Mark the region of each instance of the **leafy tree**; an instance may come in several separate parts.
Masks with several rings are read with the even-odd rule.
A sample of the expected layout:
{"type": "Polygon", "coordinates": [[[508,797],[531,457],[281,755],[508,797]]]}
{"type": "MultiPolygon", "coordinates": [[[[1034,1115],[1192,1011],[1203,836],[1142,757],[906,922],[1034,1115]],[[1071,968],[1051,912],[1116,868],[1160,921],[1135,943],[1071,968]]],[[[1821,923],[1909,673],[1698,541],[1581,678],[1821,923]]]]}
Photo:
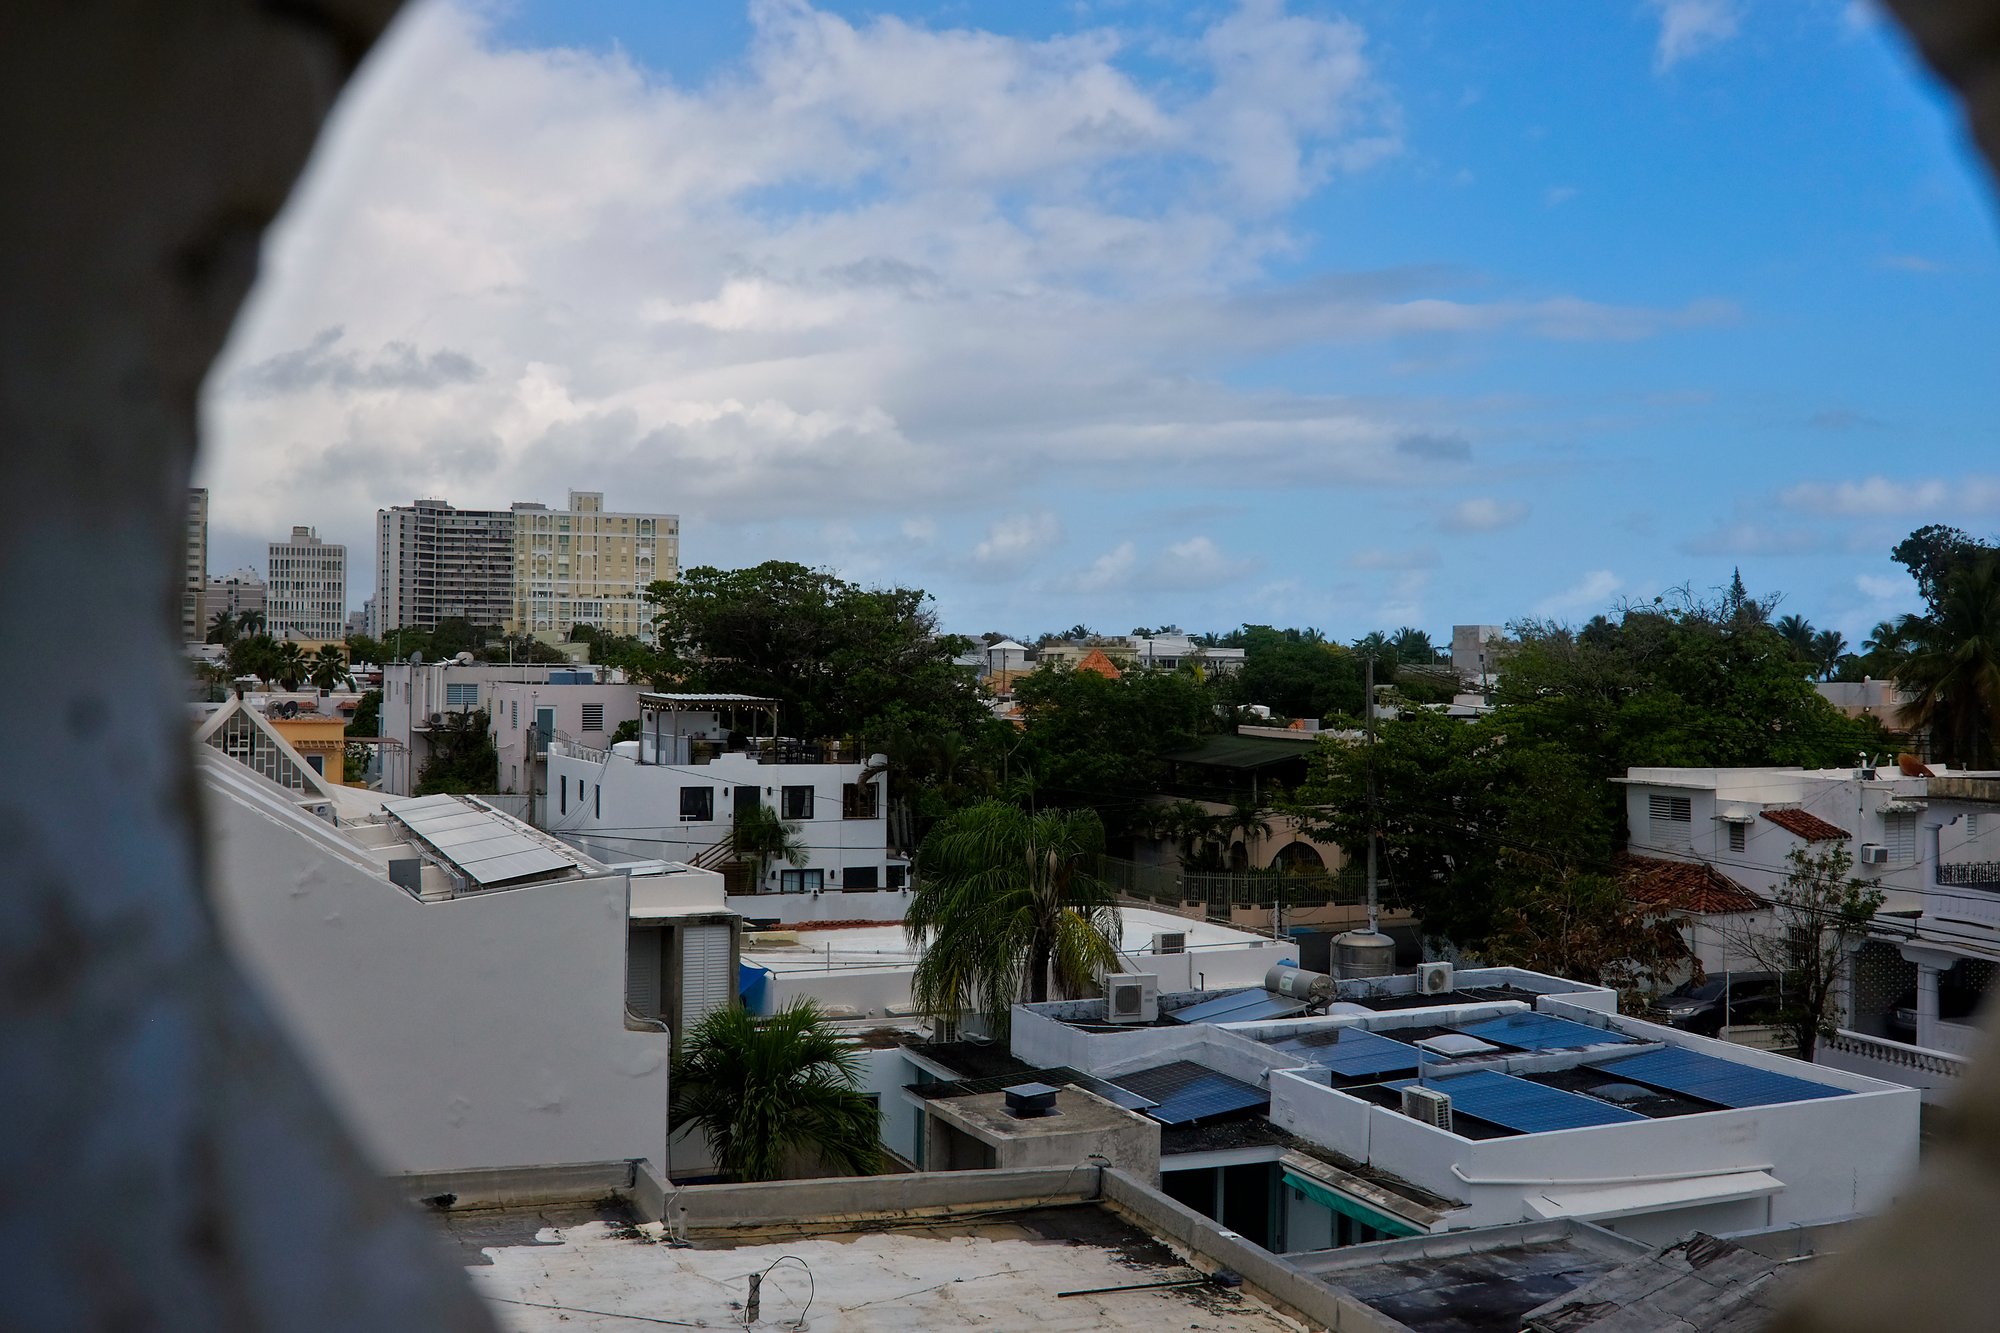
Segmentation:
{"type": "Polygon", "coordinates": [[[1513,895],[1502,907],[1483,952],[1487,961],[1583,980],[1591,980],[1619,991],[1628,1009],[1637,1010],[1639,997],[1686,968],[1693,959],[1679,922],[1655,907],[1630,901],[1617,881],[1608,875],[1587,872],[1560,874],[1543,881],[1535,891],[1513,895]]]}
{"type": "Polygon", "coordinates": [[[1025,774],[1035,801],[1097,809],[1104,822],[1121,831],[1130,827],[1147,798],[1156,791],[1165,771],[1160,755],[1191,745],[1216,725],[1212,687],[1192,672],[1129,670],[1116,679],[1049,663],[1015,682],[1015,700],[1023,714],[1025,730],[1005,764],[1017,781],[1025,774]]]}
{"type": "Polygon", "coordinates": [[[1911,722],[1928,732],[1933,749],[1948,762],[1972,768],[1991,768],[1996,758],[1995,736],[2000,729],[2000,553],[1988,553],[1950,570],[1936,590],[1933,614],[1919,622],[1915,632],[1915,649],[1895,673],[1895,680],[1915,696],[1906,714],[1911,722]]]}
{"type": "Polygon", "coordinates": [[[1787,1029],[1801,1059],[1812,1061],[1819,1040],[1833,1031],[1836,1014],[1835,1002],[1851,951],[1864,937],[1885,895],[1868,883],[1849,876],[1853,858],[1843,842],[1794,849],[1790,855],[1794,869],[1772,895],[1773,930],[1744,932],[1736,942],[1761,967],[1781,976],[1780,1025],[1787,1029]]]}
{"type": "MultiPolygon", "coordinates": [[[[687,690],[732,691],[777,698],[786,728],[805,737],[854,737],[870,748],[897,730],[968,734],[982,730],[989,717],[970,676],[952,660],[970,649],[970,639],[940,633],[928,594],[913,588],[869,589],[801,565],[774,561],[739,571],[697,566],[676,582],[655,582],[646,594],[657,608],[658,671],[687,690]]],[[[935,775],[921,768],[891,772],[892,783],[919,787],[935,775]]]]}
{"type": "Polygon", "coordinates": [[[1824,629],[1814,634],[1808,660],[1822,679],[1831,679],[1847,654],[1848,645],[1843,635],[1836,629],[1824,629]]]}
{"type": "Polygon", "coordinates": [[[564,664],[571,660],[560,648],[529,635],[521,634],[502,635],[497,641],[485,643],[474,652],[480,661],[501,663],[564,664]]]}
{"type": "Polygon", "coordinates": [[[1220,857],[1214,842],[1220,831],[1217,818],[1197,801],[1178,800],[1148,810],[1143,823],[1148,833],[1174,843],[1182,870],[1214,871],[1220,868],[1220,857]]]}
{"type": "Polygon", "coordinates": [[[933,827],[919,851],[916,887],[906,911],[905,929],[913,945],[923,950],[912,980],[912,996],[923,1011],[954,1027],[964,1012],[982,1012],[993,1035],[1005,1032],[1013,1002],[1082,997],[1104,970],[1117,970],[1119,925],[1113,892],[1089,870],[1104,844],[1103,824],[1090,811],[1044,810],[1031,814],[1004,802],[988,801],[954,814],[933,827]]]}
{"type": "Polygon", "coordinates": [[[277,678],[280,672],[280,648],[276,640],[262,632],[241,634],[228,645],[227,661],[232,677],[253,676],[265,684],[277,678]]]}
{"type": "Polygon", "coordinates": [[[738,812],[725,841],[731,858],[751,863],[756,891],[762,892],[771,862],[781,860],[795,867],[804,866],[810,857],[799,825],[784,820],[770,807],[760,803],[738,812]]]}
{"type": "Polygon", "coordinates": [[[1414,711],[1379,726],[1372,756],[1367,746],[1330,735],[1320,738],[1314,773],[1279,807],[1312,834],[1353,849],[1365,848],[1369,825],[1367,794],[1369,765],[1374,765],[1380,861],[1386,899],[1420,915],[1427,934],[1475,951],[1492,939],[1504,916],[1550,883],[1609,868],[1610,812],[1598,789],[1602,781],[1582,757],[1561,744],[1527,738],[1504,711],[1468,724],[1431,711],[1414,711]]]}
{"type": "Polygon", "coordinates": [[[325,692],[330,692],[344,684],[351,687],[353,682],[348,670],[347,660],[338,648],[328,644],[321,647],[307,663],[307,674],[314,687],[325,692]]]}
{"type": "Polygon", "coordinates": [[[831,1028],[812,1001],[801,997],[773,1016],[759,1019],[734,1006],[711,1012],[688,1033],[671,1072],[671,1115],[676,1127],[703,1129],[721,1170],[741,1181],[773,1181],[793,1174],[870,1174],[880,1168],[879,1112],[856,1087],[862,1072],[859,1057],[831,1028]]]}
{"type": "Polygon", "coordinates": [[[347,658],[350,663],[371,663],[379,666],[386,664],[392,655],[381,641],[363,633],[346,636],[344,642],[347,652],[347,658]]]}
{"type": "Polygon", "coordinates": [[[489,715],[483,710],[446,713],[442,726],[433,727],[430,733],[431,752],[413,791],[413,795],[491,793],[497,788],[499,756],[489,730],[489,715]]]}
{"type": "MultiPolygon", "coordinates": [[[[1361,710],[1363,669],[1360,654],[1323,641],[1315,632],[1247,624],[1230,637],[1246,654],[1239,670],[1219,677],[1216,687],[1223,701],[1239,706],[1262,704],[1289,718],[1322,719],[1329,716],[1358,714],[1361,710]]],[[[1384,684],[1393,679],[1393,671],[1377,672],[1384,684]]],[[[1385,644],[1381,650],[1386,660],[1394,654],[1385,644]]]]}
{"type": "Polygon", "coordinates": [[[383,700],[383,690],[371,689],[360,693],[355,710],[347,728],[348,733],[359,736],[376,736],[380,734],[380,711],[383,700]]]}
{"type": "Polygon", "coordinates": [[[641,728],[638,719],[626,719],[618,724],[610,736],[610,744],[615,744],[627,741],[638,741],[641,736],[641,728]]]}
{"type": "Polygon", "coordinates": [[[624,670],[629,679],[642,681],[656,688],[664,687],[670,679],[664,671],[661,656],[657,649],[639,638],[613,634],[585,624],[573,627],[571,641],[589,644],[591,662],[624,670]]]}
{"type": "Polygon", "coordinates": [[[1417,628],[1404,626],[1388,637],[1388,644],[1398,662],[1427,665],[1438,662],[1439,653],[1432,643],[1427,632],[1417,628]]]}
{"type": "Polygon", "coordinates": [[[1975,561],[1996,548],[1971,537],[1960,529],[1944,525],[1928,525],[1914,531],[1891,551],[1891,558],[1909,572],[1926,604],[1934,611],[1938,609],[1947,582],[1955,571],[1975,561]]]}

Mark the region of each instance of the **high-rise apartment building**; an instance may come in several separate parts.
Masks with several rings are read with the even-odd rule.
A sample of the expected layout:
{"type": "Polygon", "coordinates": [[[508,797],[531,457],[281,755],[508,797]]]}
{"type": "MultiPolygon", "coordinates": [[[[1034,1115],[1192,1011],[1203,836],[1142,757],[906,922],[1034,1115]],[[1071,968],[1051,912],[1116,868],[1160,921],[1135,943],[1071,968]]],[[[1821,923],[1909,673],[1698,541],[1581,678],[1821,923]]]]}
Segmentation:
{"type": "Polygon", "coordinates": [[[378,634],[400,628],[435,629],[440,621],[459,618],[479,627],[500,626],[512,620],[514,591],[514,514],[509,511],[460,510],[441,500],[427,499],[378,511],[377,576],[372,632],[378,634]]]}
{"type": "Polygon", "coordinates": [[[200,643],[205,640],[208,628],[206,604],[208,540],[208,491],[204,488],[188,488],[181,628],[183,643],[200,643]]]}
{"type": "Polygon", "coordinates": [[[239,621],[245,614],[255,614],[261,623],[266,607],[266,583],[253,569],[245,568],[226,576],[211,577],[206,582],[205,612],[211,621],[218,613],[227,612],[239,621]]]}
{"type": "Polygon", "coordinates": [[[538,504],[514,504],[514,583],[510,629],[531,633],[553,631],[566,634],[579,623],[622,635],[640,635],[650,628],[653,611],[642,595],[652,582],[678,580],[679,569],[677,515],[605,512],[602,493],[571,491],[566,509],[554,512],[538,504]]]}
{"type": "Polygon", "coordinates": [[[322,542],[311,527],[294,526],[290,541],[269,543],[266,588],[266,630],[279,639],[339,642],[344,636],[346,616],[346,551],[344,545],[322,542]]]}

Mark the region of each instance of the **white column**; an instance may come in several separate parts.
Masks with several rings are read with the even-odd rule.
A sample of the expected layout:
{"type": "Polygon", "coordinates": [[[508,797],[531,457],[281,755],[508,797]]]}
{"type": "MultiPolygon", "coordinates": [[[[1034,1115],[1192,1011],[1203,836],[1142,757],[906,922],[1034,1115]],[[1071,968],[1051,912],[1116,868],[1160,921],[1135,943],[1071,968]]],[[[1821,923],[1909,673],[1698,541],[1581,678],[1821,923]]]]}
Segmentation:
{"type": "Polygon", "coordinates": [[[1904,957],[1918,966],[1917,1015],[1915,1044],[1928,1049],[1944,1049],[1941,1044],[1939,1009],[1939,976],[1957,961],[1957,956],[1940,950],[1904,945],[1901,950],[1904,957]]]}

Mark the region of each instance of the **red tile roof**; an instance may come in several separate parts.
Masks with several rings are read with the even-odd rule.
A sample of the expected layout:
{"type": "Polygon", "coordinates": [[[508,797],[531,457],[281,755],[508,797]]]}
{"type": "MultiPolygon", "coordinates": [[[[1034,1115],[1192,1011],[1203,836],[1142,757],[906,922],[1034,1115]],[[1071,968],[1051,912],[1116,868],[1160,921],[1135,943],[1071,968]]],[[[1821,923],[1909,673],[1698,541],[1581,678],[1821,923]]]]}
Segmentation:
{"type": "Polygon", "coordinates": [[[1114,680],[1119,679],[1123,674],[1113,661],[1099,649],[1094,649],[1078,662],[1076,670],[1091,671],[1114,680]]]}
{"type": "Polygon", "coordinates": [[[1760,811],[1761,817],[1809,842],[1826,841],[1845,841],[1850,835],[1846,830],[1819,817],[1797,808],[1779,808],[1760,811]]]}
{"type": "Polygon", "coordinates": [[[1761,910],[1765,904],[1754,894],[1707,863],[1671,861],[1628,854],[1618,857],[1619,878],[1628,896],[1635,901],[1675,911],[1708,914],[1746,913],[1761,910]]]}

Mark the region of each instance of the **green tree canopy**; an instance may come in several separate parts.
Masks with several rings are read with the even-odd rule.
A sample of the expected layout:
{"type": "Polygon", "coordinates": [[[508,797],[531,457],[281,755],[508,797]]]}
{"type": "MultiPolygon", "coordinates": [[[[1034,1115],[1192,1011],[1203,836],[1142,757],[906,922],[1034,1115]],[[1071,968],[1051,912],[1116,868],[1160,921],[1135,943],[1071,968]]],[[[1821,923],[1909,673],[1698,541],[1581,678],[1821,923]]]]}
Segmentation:
{"type": "Polygon", "coordinates": [[[913,999],[927,1013],[953,1026],[966,1011],[984,1013],[991,1033],[1005,1032],[1012,1003],[1083,996],[1103,970],[1117,970],[1119,923],[1113,892],[1091,872],[1094,859],[1103,849],[1103,826],[1092,811],[1044,810],[1031,814],[1004,802],[990,800],[942,820],[925,839],[918,857],[916,887],[905,913],[905,929],[912,943],[923,950],[912,980],[913,999]]]}
{"type": "Polygon", "coordinates": [[[489,715],[483,710],[445,713],[442,726],[433,727],[430,733],[431,752],[414,788],[413,795],[491,793],[497,790],[499,758],[489,729],[489,715]]]}
{"type": "Polygon", "coordinates": [[[859,1057],[827,1024],[812,1001],[801,997],[773,1016],[761,1019],[733,1006],[710,1013],[688,1033],[671,1072],[671,1115],[677,1133],[696,1126],[704,1132],[720,1168],[738,1181],[770,1181],[796,1175],[869,1174],[880,1168],[879,1113],[857,1087],[862,1072],[859,1057]]]}
{"type": "Polygon", "coordinates": [[[646,596],[655,605],[661,670],[685,689],[750,693],[780,700],[784,728],[805,737],[877,737],[899,724],[962,732],[976,729],[985,716],[969,674],[952,660],[971,648],[970,639],[939,633],[928,593],[912,588],[867,589],[801,565],[775,561],[747,569],[725,570],[705,566],[688,570],[679,581],[653,583],[646,596]]]}
{"type": "Polygon", "coordinates": [[[1942,576],[1932,613],[1914,626],[1914,649],[1900,665],[1894,679],[1915,694],[1909,711],[1912,722],[1928,732],[1933,752],[1954,764],[1975,768],[1992,768],[1996,757],[1996,735],[2000,735],[2000,552],[1989,552],[1956,566],[1942,576]]]}
{"type": "Polygon", "coordinates": [[[1212,687],[1191,671],[1126,670],[1118,679],[1050,663],[1014,682],[1015,699],[1023,714],[1025,729],[1006,758],[1004,774],[1016,792],[1032,792],[1035,801],[1098,809],[1104,822],[1118,829],[1128,827],[1165,773],[1160,755],[1189,746],[1217,726],[1212,687]]]}
{"type": "MultiPolygon", "coordinates": [[[[1220,676],[1216,686],[1224,702],[1238,706],[1265,705],[1286,718],[1322,719],[1329,716],[1359,714],[1363,703],[1363,668],[1360,656],[1311,632],[1247,624],[1228,638],[1246,653],[1240,669],[1220,676]]],[[[1395,650],[1384,641],[1382,651],[1384,662],[1393,659],[1395,650]]],[[[1387,667],[1377,670],[1385,684],[1394,676],[1387,667]]]]}

